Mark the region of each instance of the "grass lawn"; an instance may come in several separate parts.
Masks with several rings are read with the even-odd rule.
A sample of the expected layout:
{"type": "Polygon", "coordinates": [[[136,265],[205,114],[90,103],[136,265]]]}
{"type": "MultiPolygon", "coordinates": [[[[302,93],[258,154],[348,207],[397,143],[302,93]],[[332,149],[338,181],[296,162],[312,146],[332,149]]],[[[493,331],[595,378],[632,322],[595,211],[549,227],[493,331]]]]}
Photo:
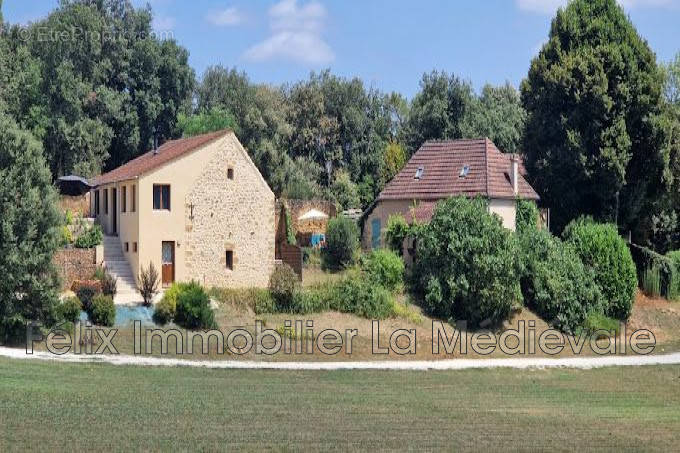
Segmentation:
{"type": "Polygon", "coordinates": [[[605,450],[621,449],[670,450],[680,442],[680,366],[596,369],[592,370],[475,370],[451,372],[415,372],[361,371],[309,372],[122,367],[99,364],[70,364],[0,360],[0,452],[13,449],[124,450],[176,450],[209,451],[230,449],[322,450],[470,448],[512,449],[605,450]]]}

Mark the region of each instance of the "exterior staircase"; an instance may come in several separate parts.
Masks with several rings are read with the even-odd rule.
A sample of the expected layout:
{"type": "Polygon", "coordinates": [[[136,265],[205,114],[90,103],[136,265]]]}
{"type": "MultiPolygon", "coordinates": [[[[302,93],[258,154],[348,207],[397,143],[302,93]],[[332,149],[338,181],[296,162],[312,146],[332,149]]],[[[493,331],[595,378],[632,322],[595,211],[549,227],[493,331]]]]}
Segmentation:
{"type": "Polygon", "coordinates": [[[105,235],[103,239],[104,257],[104,265],[110,274],[117,279],[117,291],[114,300],[114,304],[134,304],[142,302],[142,298],[137,289],[135,280],[129,264],[124,255],[120,241],[117,236],[107,236],[105,235]]]}

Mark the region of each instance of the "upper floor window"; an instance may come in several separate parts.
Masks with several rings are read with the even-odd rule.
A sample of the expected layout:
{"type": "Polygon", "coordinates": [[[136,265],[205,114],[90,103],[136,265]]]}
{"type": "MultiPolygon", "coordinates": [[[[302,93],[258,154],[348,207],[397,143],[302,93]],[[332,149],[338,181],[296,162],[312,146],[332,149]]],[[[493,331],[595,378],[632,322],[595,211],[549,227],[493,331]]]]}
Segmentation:
{"type": "Polygon", "coordinates": [[[136,212],[136,185],[132,185],[131,202],[132,206],[131,208],[131,212],[136,212]]]}
{"type": "Polygon", "coordinates": [[[101,191],[97,190],[94,193],[94,206],[95,216],[99,216],[100,212],[100,192],[101,191]]]}
{"type": "Polygon", "coordinates": [[[121,212],[125,213],[127,210],[127,190],[126,186],[122,186],[122,193],[121,208],[121,212]]]}
{"type": "Polygon", "coordinates": [[[153,185],[153,210],[170,210],[170,185],[153,185]]]}
{"type": "Polygon", "coordinates": [[[232,168],[228,168],[227,173],[227,177],[229,180],[233,180],[234,178],[234,169],[232,168]]]}

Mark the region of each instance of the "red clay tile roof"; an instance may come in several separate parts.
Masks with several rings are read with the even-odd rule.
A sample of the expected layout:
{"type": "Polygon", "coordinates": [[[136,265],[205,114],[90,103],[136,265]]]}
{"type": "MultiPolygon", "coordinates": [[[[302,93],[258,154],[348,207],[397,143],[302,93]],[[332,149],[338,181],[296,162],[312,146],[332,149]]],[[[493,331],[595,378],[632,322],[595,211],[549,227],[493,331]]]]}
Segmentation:
{"type": "MultiPolygon", "coordinates": [[[[511,154],[502,154],[489,139],[467,139],[447,141],[429,141],[423,144],[404,167],[387,185],[379,195],[378,200],[437,200],[456,195],[473,197],[479,195],[490,198],[499,198],[512,199],[516,197],[510,180],[511,166],[511,154]],[[469,169],[466,177],[460,177],[461,171],[466,165],[469,169]],[[420,180],[414,177],[421,166],[423,170],[420,180]]],[[[519,198],[538,200],[539,196],[524,178],[524,166],[519,164],[519,198]]]]}
{"type": "Polygon", "coordinates": [[[168,141],[158,148],[156,155],[153,150],[146,153],[109,172],[94,178],[93,184],[98,185],[121,181],[138,177],[163,165],[187,153],[191,152],[207,145],[216,140],[225,136],[231,132],[230,129],[182,139],[168,141]]]}

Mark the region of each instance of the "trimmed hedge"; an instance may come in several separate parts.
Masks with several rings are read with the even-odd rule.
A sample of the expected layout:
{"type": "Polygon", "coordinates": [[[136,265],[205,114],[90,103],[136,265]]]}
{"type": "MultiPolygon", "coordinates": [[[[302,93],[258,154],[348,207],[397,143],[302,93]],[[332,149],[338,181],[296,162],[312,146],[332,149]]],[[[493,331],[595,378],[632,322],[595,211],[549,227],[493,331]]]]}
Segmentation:
{"type": "Polygon", "coordinates": [[[636,268],[641,288],[644,274],[654,269],[658,270],[660,281],[660,295],[669,299],[676,299],[679,291],[678,282],[680,279],[678,262],[680,264],[680,251],[670,252],[665,256],[655,252],[648,248],[630,243],[628,246],[636,268]]]}
{"type": "Polygon", "coordinates": [[[524,265],[521,286],[526,305],[548,322],[558,329],[572,333],[584,324],[590,313],[601,313],[603,309],[602,295],[592,273],[587,271],[573,247],[554,237],[546,230],[525,230],[520,240],[524,265]]]}
{"type": "Polygon", "coordinates": [[[627,319],[630,315],[638,283],[635,265],[630,252],[625,242],[620,236],[615,225],[611,224],[600,224],[586,218],[579,218],[568,224],[563,233],[564,240],[572,245],[586,267],[587,272],[592,272],[595,280],[605,300],[604,315],[618,319],[627,319]]]}

